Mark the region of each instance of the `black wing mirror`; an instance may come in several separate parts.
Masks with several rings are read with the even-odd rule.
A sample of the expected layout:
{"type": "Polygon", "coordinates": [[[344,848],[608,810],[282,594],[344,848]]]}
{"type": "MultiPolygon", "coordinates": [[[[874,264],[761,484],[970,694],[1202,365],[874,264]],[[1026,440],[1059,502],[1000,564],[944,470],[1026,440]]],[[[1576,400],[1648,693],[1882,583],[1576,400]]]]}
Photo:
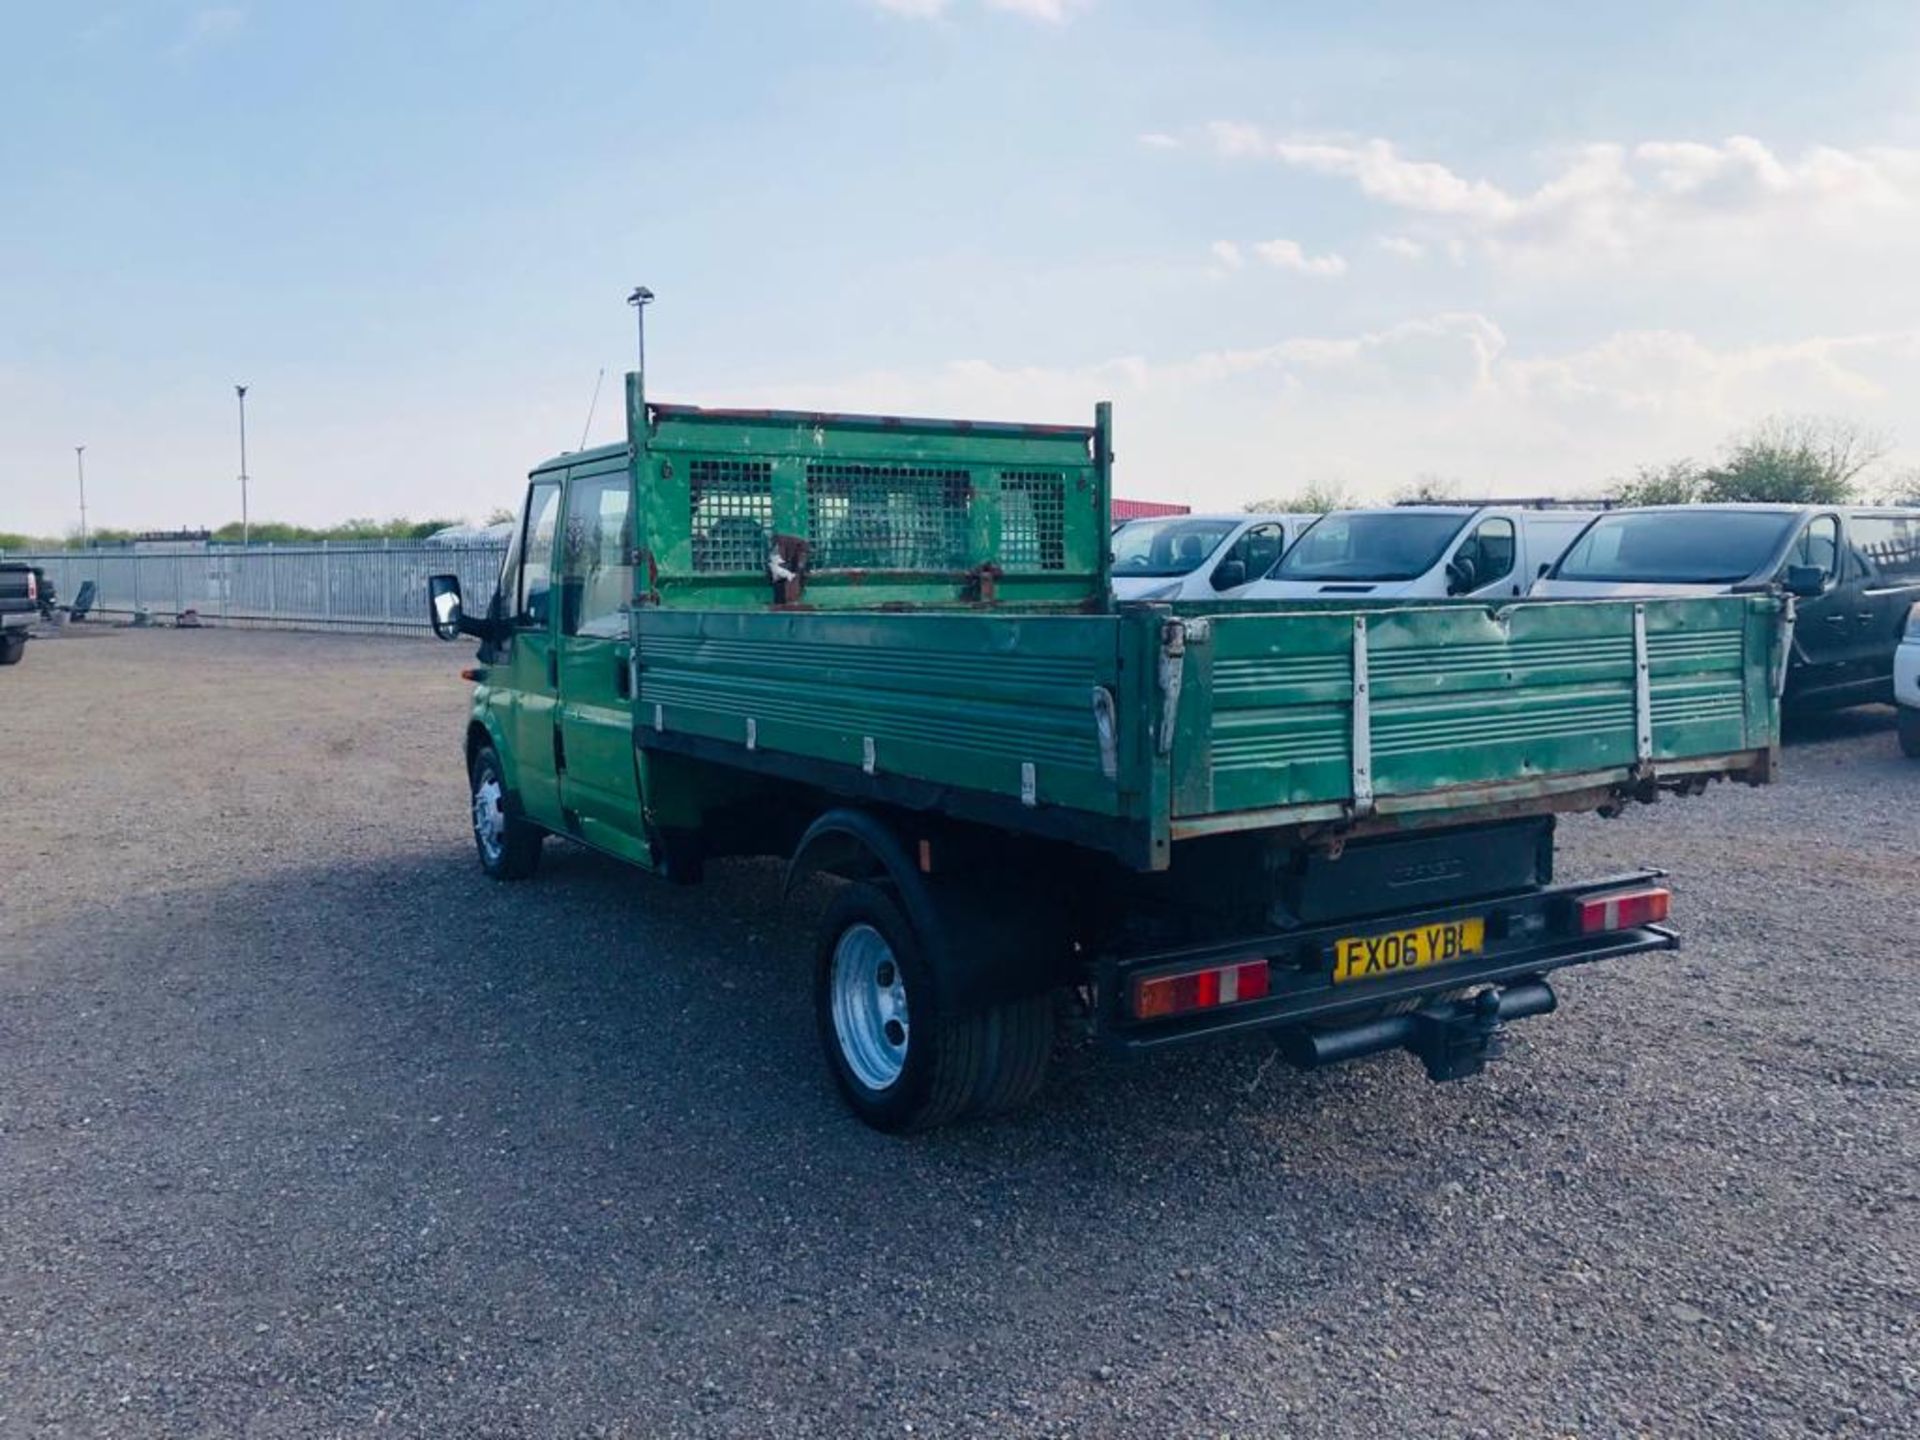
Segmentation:
{"type": "Polygon", "coordinates": [[[1824,593],[1828,579],[1827,572],[1819,566],[1805,565],[1793,565],[1788,567],[1785,580],[1785,588],[1789,594],[1799,598],[1815,598],[1824,593]]]}
{"type": "Polygon", "coordinates": [[[1247,566],[1244,561],[1237,559],[1228,559],[1222,561],[1215,569],[1211,582],[1214,589],[1222,591],[1243,586],[1248,582],[1247,566]]]}
{"type": "Polygon", "coordinates": [[[471,620],[465,615],[461,586],[457,575],[442,574],[428,577],[429,616],[434,634],[443,641],[453,641],[461,634],[484,635],[485,623],[471,620]]]}
{"type": "Polygon", "coordinates": [[[1475,586],[1477,578],[1477,569],[1472,559],[1465,555],[1458,555],[1447,565],[1447,575],[1449,583],[1449,595],[1461,595],[1470,592],[1475,586]]]}

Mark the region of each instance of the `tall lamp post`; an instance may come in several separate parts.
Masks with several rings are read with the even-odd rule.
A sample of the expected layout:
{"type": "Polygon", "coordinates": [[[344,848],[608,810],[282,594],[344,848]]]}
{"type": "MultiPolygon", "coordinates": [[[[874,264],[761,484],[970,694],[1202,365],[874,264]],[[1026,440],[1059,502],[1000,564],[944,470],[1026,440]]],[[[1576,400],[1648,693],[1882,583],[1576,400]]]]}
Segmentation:
{"type": "Polygon", "coordinates": [[[250,543],[250,526],[248,506],[248,481],[246,451],[245,401],[248,385],[236,384],[235,389],[238,402],[239,420],[240,471],[239,480],[242,496],[243,547],[250,543]]]}
{"type": "Polygon", "coordinates": [[[646,306],[654,300],[654,293],[643,285],[636,287],[628,297],[628,303],[636,310],[637,332],[637,372],[640,377],[639,389],[643,397],[645,392],[644,373],[644,311],[646,306]]]}
{"type": "Polygon", "coordinates": [[[84,451],[87,446],[83,444],[75,446],[77,472],[78,476],[79,503],[81,538],[81,549],[87,548],[88,540],[87,509],[85,495],[84,472],[84,451]]]}

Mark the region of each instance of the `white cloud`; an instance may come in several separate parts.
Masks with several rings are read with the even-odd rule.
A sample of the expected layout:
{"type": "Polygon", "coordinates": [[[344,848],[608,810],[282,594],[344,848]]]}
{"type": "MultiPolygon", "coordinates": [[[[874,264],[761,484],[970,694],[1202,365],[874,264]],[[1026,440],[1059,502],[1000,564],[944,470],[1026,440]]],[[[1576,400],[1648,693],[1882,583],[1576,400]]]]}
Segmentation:
{"type": "Polygon", "coordinates": [[[1253,247],[1256,254],[1270,266],[1317,278],[1334,278],[1343,275],[1347,269],[1347,262],[1342,256],[1333,253],[1317,256],[1308,256],[1298,242],[1287,239],[1276,239],[1257,243],[1253,247]]]}
{"type": "Polygon", "coordinates": [[[1265,158],[1294,169],[1346,179],[1363,195],[1426,226],[1425,239],[1470,244],[1490,253],[1627,258],[1692,238],[1729,243],[1736,250],[1779,247],[1792,235],[1850,244],[1884,241],[1896,226],[1904,244],[1920,243],[1920,150],[1875,146],[1850,151],[1817,145],[1787,158],[1752,137],[1734,136],[1718,144],[1666,141],[1589,144],[1565,156],[1548,178],[1529,191],[1463,175],[1441,163],[1408,158],[1388,139],[1342,140],[1275,136],[1241,122],[1214,122],[1207,131],[1215,152],[1230,159],[1265,158]]]}
{"type": "MultiPolygon", "coordinates": [[[[1359,496],[1380,499],[1421,471],[1451,474],[1490,494],[1595,493],[1639,463],[1712,454],[1729,435],[1772,413],[1845,415],[1896,435],[1913,422],[1906,398],[1920,388],[1920,328],[1717,346],[1690,332],[1622,330],[1592,344],[1522,354],[1501,325],[1480,312],[1452,310],[1346,336],[1299,336],[1248,349],[1205,351],[1163,361],[1129,354],[1079,366],[1002,366],[976,359],[924,371],[870,373],[833,384],[789,386],[716,397],[718,401],[1067,421],[1089,414],[1096,399],[1115,399],[1125,461],[1115,481],[1123,493],[1223,507],[1311,478],[1337,480],[1359,496]]],[[[1920,458],[1911,451],[1894,459],[1895,468],[1920,458]]]]}
{"type": "Polygon", "coordinates": [[[985,0],[989,8],[1016,14],[1029,19],[1061,25],[1078,13],[1091,8],[1093,0],[985,0]]]}
{"type": "MultiPolygon", "coordinates": [[[[1031,21],[1054,25],[1063,25],[1076,16],[1092,8],[1095,0],[981,0],[987,9],[1012,14],[1031,21]]],[[[952,8],[953,0],[867,0],[876,8],[885,12],[915,19],[936,19],[942,17],[952,8]]]]}
{"type": "Polygon", "coordinates": [[[1376,242],[1379,248],[1402,259],[1419,260],[1425,257],[1428,249],[1423,243],[1410,237],[1402,235],[1386,235],[1378,238],[1376,242]]]}
{"type": "Polygon", "coordinates": [[[1173,151],[1181,148],[1181,141],[1174,136],[1161,132],[1145,132],[1137,137],[1138,143],[1144,148],[1161,151],[1173,151]]]}
{"type": "Polygon", "coordinates": [[[1217,261],[1230,270],[1241,270],[1245,264],[1244,254],[1238,244],[1229,240],[1217,240],[1210,246],[1210,251],[1217,261]]]}
{"type": "Polygon", "coordinates": [[[245,9],[237,7],[212,7],[199,9],[189,19],[185,33],[171,48],[170,53],[177,57],[188,55],[231,36],[243,27],[247,18],[245,9]]]}

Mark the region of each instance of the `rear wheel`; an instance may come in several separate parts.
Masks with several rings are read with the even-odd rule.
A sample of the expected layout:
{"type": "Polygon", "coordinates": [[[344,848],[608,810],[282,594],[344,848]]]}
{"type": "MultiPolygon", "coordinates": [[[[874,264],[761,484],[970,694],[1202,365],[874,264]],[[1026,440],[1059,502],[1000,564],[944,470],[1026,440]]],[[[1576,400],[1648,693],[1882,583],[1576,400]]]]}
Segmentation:
{"type": "Polygon", "coordinates": [[[492,878],[505,881],[528,878],[537,870],[544,834],[520,814],[517,804],[505,783],[504,770],[497,754],[490,746],[483,746],[475,753],[470,771],[472,828],[482,870],[492,878]]]}
{"type": "Polygon", "coordinates": [[[834,899],[821,926],[816,963],[816,1011],[829,1065],[851,1108],[872,1127],[891,1132],[923,1130],[964,1117],[1008,1110],[1032,1098],[1042,1084],[1052,1041],[1052,1001],[1045,993],[962,1010],[947,1001],[955,976],[938,974],[936,963],[892,896],[875,885],[853,882],[834,899]]]}
{"type": "Polygon", "coordinates": [[[1920,759],[1920,710],[1903,705],[1896,708],[1899,741],[1903,753],[1910,758],[1920,759]]]}
{"type": "Polygon", "coordinates": [[[0,636],[0,666],[8,666],[20,663],[27,643],[24,635],[13,634],[0,636]]]}

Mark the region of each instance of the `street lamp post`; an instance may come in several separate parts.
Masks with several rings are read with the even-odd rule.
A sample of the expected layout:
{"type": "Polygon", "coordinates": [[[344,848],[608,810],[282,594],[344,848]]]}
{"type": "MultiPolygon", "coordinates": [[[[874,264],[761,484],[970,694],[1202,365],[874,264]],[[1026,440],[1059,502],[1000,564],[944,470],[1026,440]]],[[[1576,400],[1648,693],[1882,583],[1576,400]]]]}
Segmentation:
{"type": "Polygon", "coordinates": [[[82,549],[87,548],[88,540],[87,509],[85,494],[84,471],[84,451],[87,446],[83,444],[75,446],[78,479],[81,544],[82,549]]]}
{"type": "Polygon", "coordinates": [[[246,450],[245,402],[248,386],[236,383],[235,388],[238,401],[239,419],[240,470],[239,479],[242,495],[243,548],[250,543],[250,526],[248,504],[248,482],[246,450]]]}
{"type": "Polygon", "coordinates": [[[640,393],[644,396],[645,391],[644,372],[644,311],[646,306],[654,300],[654,293],[643,285],[635,288],[628,298],[628,303],[635,308],[637,325],[637,372],[640,378],[639,383],[640,393]]]}

